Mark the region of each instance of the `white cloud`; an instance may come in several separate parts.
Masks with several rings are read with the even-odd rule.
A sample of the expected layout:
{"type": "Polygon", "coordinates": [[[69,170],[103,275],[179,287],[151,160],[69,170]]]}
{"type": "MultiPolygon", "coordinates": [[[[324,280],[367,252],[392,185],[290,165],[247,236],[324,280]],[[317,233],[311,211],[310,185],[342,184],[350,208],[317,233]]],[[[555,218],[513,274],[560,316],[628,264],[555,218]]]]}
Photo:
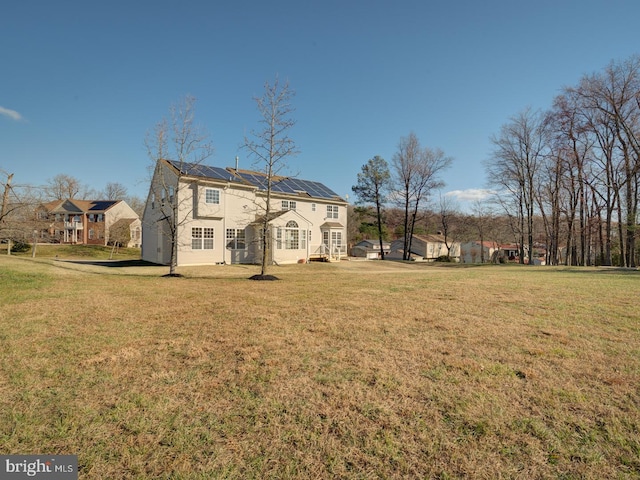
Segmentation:
{"type": "Polygon", "coordinates": [[[464,190],[454,190],[446,193],[445,195],[456,198],[457,200],[470,202],[483,200],[494,194],[495,192],[491,190],[485,189],[468,189],[464,190]]]}
{"type": "Polygon", "coordinates": [[[9,118],[16,121],[20,121],[24,119],[23,118],[22,116],[19,112],[0,106],[0,114],[9,118]]]}

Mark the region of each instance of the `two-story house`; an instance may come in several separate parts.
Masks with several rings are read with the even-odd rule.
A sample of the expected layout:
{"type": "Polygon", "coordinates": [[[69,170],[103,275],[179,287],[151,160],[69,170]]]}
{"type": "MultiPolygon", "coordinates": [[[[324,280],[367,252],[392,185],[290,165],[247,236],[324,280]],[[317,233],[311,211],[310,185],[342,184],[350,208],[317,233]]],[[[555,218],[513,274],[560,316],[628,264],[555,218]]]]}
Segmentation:
{"type": "Polygon", "coordinates": [[[173,246],[176,254],[176,265],[207,265],[229,263],[260,263],[262,256],[262,234],[268,235],[270,262],[279,264],[303,262],[316,258],[330,260],[346,256],[347,202],[326,186],[318,182],[279,176],[272,178],[270,209],[267,232],[263,232],[267,191],[266,176],[259,172],[161,160],[156,165],[143,215],[143,234],[142,259],[153,263],[170,264],[173,246]]]}
{"type": "Polygon", "coordinates": [[[41,241],[69,244],[82,244],[105,245],[116,237],[110,234],[116,229],[121,230],[121,225],[126,225],[129,231],[126,246],[132,247],[141,245],[141,223],[139,217],[127,203],[121,200],[107,201],[69,199],[65,200],[56,200],[39,206],[36,213],[39,223],[43,226],[39,236],[41,241]]]}

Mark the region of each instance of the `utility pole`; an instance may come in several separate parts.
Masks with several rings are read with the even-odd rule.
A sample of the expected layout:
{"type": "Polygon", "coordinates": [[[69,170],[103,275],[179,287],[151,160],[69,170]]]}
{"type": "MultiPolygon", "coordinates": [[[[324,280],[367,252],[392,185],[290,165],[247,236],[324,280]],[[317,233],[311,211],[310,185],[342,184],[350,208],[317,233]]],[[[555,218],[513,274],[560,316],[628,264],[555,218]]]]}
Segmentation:
{"type": "MultiPolygon", "coordinates": [[[[10,185],[14,174],[8,174],[7,181],[5,185],[3,196],[2,203],[0,207],[0,226],[5,223],[5,219],[4,219],[6,212],[8,202],[8,198],[10,189],[10,185]]],[[[7,250],[7,254],[10,255],[11,253],[11,239],[8,239],[7,250]]]]}
{"type": "Polygon", "coordinates": [[[4,218],[7,206],[9,193],[10,189],[10,185],[14,174],[9,174],[7,178],[7,181],[5,185],[3,196],[2,204],[0,208],[0,221],[4,222],[4,218]]]}

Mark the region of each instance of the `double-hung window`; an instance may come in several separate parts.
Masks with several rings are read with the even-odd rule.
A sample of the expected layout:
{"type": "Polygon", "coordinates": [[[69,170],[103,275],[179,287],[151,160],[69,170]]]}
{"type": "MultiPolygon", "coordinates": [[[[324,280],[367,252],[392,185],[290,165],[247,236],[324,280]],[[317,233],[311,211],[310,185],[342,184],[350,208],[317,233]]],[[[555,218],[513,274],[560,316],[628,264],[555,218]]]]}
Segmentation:
{"type": "Polygon", "coordinates": [[[338,206],[332,205],[327,205],[327,218],[331,218],[336,219],[338,218],[338,206]]]}
{"type": "Polygon", "coordinates": [[[235,229],[231,228],[226,230],[226,248],[233,250],[243,250],[246,248],[245,235],[245,229],[235,229]]]}
{"type": "Polygon", "coordinates": [[[214,228],[210,227],[192,227],[192,250],[200,250],[205,249],[209,250],[214,249],[214,228]]]}
{"type": "Polygon", "coordinates": [[[281,206],[282,210],[292,210],[296,211],[297,205],[296,201],[281,200],[281,206]]]}

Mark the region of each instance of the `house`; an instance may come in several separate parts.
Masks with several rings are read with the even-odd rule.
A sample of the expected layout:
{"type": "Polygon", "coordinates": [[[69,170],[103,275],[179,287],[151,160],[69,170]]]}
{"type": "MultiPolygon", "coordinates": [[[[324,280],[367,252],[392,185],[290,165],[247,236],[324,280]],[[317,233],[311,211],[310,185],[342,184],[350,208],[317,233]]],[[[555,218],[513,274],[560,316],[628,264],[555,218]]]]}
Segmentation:
{"type": "MultiPolygon", "coordinates": [[[[437,235],[428,234],[426,235],[413,235],[411,245],[410,259],[416,261],[434,261],[440,257],[446,256],[448,252],[450,257],[457,262],[460,256],[460,243],[449,240],[450,250],[447,247],[444,236],[439,234],[437,235]]],[[[404,239],[399,239],[391,242],[391,251],[388,257],[390,259],[403,259],[404,239]]]]}
{"type": "MultiPolygon", "coordinates": [[[[369,259],[377,259],[381,258],[380,239],[370,240],[372,239],[365,239],[353,246],[351,250],[351,255],[355,257],[363,257],[369,259]]],[[[391,249],[391,244],[388,242],[383,242],[383,250],[385,256],[389,254],[391,249]]]]}
{"type": "Polygon", "coordinates": [[[460,261],[463,263],[483,263],[489,263],[493,261],[494,257],[494,252],[498,252],[500,250],[500,246],[496,242],[488,241],[469,241],[460,244],[460,261]]]}
{"type": "Polygon", "coordinates": [[[175,241],[176,265],[251,264],[260,263],[262,258],[262,236],[265,219],[268,223],[269,264],[300,263],[315,259],[336,260],[346,255],[347,202],[326,186],[317,182],[282,176],[272,176],[272,182],[269,219],[265,218],[267,176],[259,172],[161,160],[156,165],[143,215],[143,234],[142,259],[153,263],[171,264],[172,241],[175,241]]]}
{"type": "Polygon", "coordinates": [[[135,212],[126,202],[119,200],[86,200],[69,199],[65,200],[57,200],[40,205],[36,210],[36,214],[41,226],[39,237],[40,241],[71,244],[106,245],[114,239],[109,237],[115,225],[119,232],[124,221],[128,229],[128,238],[118,235],[119,238],[126,238],[128,247],[139,247],[142,242],[142,229],[139,217],[135,212]]]}

